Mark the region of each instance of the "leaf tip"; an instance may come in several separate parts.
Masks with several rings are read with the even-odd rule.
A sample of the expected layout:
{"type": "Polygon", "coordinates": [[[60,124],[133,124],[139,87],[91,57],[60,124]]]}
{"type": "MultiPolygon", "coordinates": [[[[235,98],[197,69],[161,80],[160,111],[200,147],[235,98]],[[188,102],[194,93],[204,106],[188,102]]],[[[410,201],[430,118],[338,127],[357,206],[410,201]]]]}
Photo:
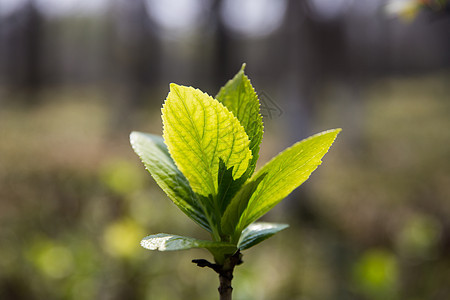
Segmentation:
{"type": "Polygon", "coordinates": [[[169,87],[170,90],[175,89],[178,87],[179,87],[179,85],[175,83],[171,83],[170,82],[169,87]]]}
{"type": "Polygon", "coordinates": [[[333,128],[335,129],[331,129],[324,131],[310,137],[319,136],[327,135],[334,136],[333,141],[333,143],[339,133],[342,131],[342,128],[333,128]]]}
{"type": "Polygon", "coordinates": [[[335,140],[338,135],[342,130],[342,128],[334,128],[336,129],[332,129],[327,132],[333,132],[334,134],[334,138],[335,140]]]}
{"type": "Polygon", "coordinates": [[[136,131],[132,131],[129,136],[129,138],[130,144],[135,151],[135,152],[137,151],[135,146],[139,137],[141,134],[141,133],[136,131]]]}
{"type": "Polygon", "coordinates": [[[135,138],[136,139],[138,134],[140,134],[136,131],[132,131],[129,136],[130,142],[132,145],[134,140],[135,142],[135,138]]]}

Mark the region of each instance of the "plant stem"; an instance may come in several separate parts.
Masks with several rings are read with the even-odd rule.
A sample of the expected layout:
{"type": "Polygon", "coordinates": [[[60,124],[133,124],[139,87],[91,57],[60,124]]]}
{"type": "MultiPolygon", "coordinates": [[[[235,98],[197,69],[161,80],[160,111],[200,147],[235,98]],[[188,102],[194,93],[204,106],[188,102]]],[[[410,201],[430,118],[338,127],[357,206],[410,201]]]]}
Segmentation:
{"type": "Polygon", "coordinates": [[[239,265],[243,262],[242,259],[242,255],[239,250],[236,253],[228,257],[222,265],[210,263],[210,262],[204,259],[198,259],[191,261],[196,264],[200,267],[208,267],[212,269],[219,274],[219,280],[220,284],[218,289],[220,296],[220,300],[232,300],[232,291],[233,289],[231,284],[233,277],[233,273],[235,266],[239,265]]]}
{"type": "Polygon", "coordinates": [[[231,282],[233,277],[232,272],[233,274],[233,270],[229,270],[231,271],[219,273],[219,277],[220,285],[218,289],[220,296],[220,300],[232,300],[232,293],[233,287],[232,289],[231,282]]]}

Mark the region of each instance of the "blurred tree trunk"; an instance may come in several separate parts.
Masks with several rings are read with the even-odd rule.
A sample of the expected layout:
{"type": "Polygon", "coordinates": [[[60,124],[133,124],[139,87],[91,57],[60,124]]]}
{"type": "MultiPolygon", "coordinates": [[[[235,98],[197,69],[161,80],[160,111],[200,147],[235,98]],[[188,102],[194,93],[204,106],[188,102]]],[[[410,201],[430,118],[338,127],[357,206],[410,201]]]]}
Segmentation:
{"type": "Polygon", "coordinates": [[[212,65],[213,65],[213,75],[214,79],[213,82],[214,86],[217,90],[227,82],[233,76],[233,72],[238,71],[232,69],[231,64],[231,53],[232,49],[231,40],[229,34],[223,21],[220,15],[220,11],[223,1],[221,0],[214,0],[211,15],[212,13],[211,20],[216,23],[211,25],[215,26],[214,53],[212,65]]]}
{"type": "Polygon", "coordinates": [[[14,92],[25,95],[23,99],[28,103],[33,104],[38,101],[38,93],[43,85],[42,62],[43,21],[43,17],[36,8],[32,0],[29,0],[19,11],[15,12],[6,19],[2,21],[5,30],[2,34],[2,45],[0,48],[4,66],[4,71],[5,83],[14,92]]]}
{"type": "Polygon", "coordinates": [[[131,1],[116,1],[113,11],[113,21],[114,31],[111,42],[112,52],[110,70],[112,86],[110,91],[113,91],[115,100],[115,121],[114,128],[128,128],[131,124],[131,111],[140,107],[145,103],[145,92],[149,90],[157,82],[157,78],[159,71],[158,56],[159,50],[159,41],[155,34],[155,30],[149,29],[152,25],[147,13],[144,0],[133,0],[131,1]]]}

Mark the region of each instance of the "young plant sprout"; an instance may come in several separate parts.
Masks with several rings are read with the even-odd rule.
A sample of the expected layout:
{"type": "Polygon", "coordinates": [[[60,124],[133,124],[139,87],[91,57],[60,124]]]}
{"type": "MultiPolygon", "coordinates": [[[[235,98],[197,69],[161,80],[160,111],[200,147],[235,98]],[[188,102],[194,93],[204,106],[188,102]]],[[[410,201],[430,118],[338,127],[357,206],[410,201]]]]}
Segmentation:
{"type": "Polygon", "coordinates": [[[236,266],[242,263],[242,251],[254,246],[289,226],[286,224],[255,222],[305,181],[318,166],[341,129],[330,130],[317,134],[297,143],[280,153],[258,171],[254,172],[263,135],[263,123],[260,111],[260,105],[257,95],[244,71],[245,63],[235,77],[226,83],[214,98],[195,88],[170,83],[170,90],[162,109],[163,137],[139,132],[132,132],[130,136],[131,145],[157,183],[174,203],[191,219],[211,234],[211,240],[200,240],[194,238],[162,233],[148,236],[140,242],[145,249],[164,251],[181,250],[193,248],[205,248],[214,256],[214,264],[204,259],[193,260],[199,267],[209,267],[219,274],[220,287],[219,287],[220,299],[231,299],[233,271],[236,266]]]}

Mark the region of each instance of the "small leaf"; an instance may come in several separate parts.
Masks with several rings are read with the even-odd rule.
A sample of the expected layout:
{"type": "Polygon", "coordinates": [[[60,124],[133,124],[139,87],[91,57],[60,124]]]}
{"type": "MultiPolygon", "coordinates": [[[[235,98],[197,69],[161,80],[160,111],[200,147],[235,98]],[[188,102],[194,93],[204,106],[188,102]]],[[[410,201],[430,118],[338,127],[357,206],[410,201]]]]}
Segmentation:
{"type": "Polygon", "coordinates": [[[250,225],[243,231],[237,247],[241,250],[247,249],[259,243],[272,236],[278,232],[290,226],[286,224],[269,223],[265,222],[258,222],[250,225]]]}
{"type": "Polygon", "coordinates": [[[228,108],[236,117],[244,128],[249,138],[250,142],[249,147],[252,153],[252,159],[249,165],[248,176],[251,176],[255,168],[259,155],[259,150],[263,135],[263,124],[262,117],[260,114],[260,104],[255,91],[249,79],[244,72],[245,65],[244,63],[241,69],[234,78],[228,81],[220,90],[216,97],[216,99],[228,108]]]}
{"type": "Polygon", "coordinates": [[[227,243],[219,242],[203,240],[196,239],[194,238],[175,235],[162,233],[159,234],[147,236],[141,242],[141,246],[147,249],[152,250],[167,251],[184,250],[194,248],[205,248],[209,250],[220,249],[231,249],[232,252],[237,246],[227,243]]]}
{"type": "Polygon", "coordinates": [[[263,176],[265,176],[258,186],[248,202],[248,205],[243,212],[236,230],[237,233],[261,217],[299,186],[308,179],[311,174],[321,163],[321,158],[325,155],[337,136],[341,129],[334,129],[317,134],[297,143],[280,153],[258,171],[246,185],[256,181],[263,176]]]}
{"type": "Polygon", "coordinates": [[[163,141],[162,137],[154,135],[137,132],[130,133],[130,142],[135,152],[141,159],[145,166],[157,183],[169,197],[185,214],[191,218],[206,230],[211,231],[210,227],[203,211],[199,204],[196,196],[192,190],[187,180],[177,167],[170,156],[166,146],[163,141]]]}
{"type": "Polygon", "coordinates": [[[221,220],[222,232],[225,234],[233,236],[232,238],[235,242],[239,237],[242,232],[235,232],[235,228],[238,223],[243,212],[247,207],[249,201],[258,186],[265,176],[263,175],[256,179],[249,182],[243,186],[233,198],[224,213],[221,220]]]}
{"type": "Polygon", "coordinates": [[[219,162],[221,158],[227,169],[233,168],[233,180],[241,177],[247,169],[252,156],[249,146],[249,139],[243,127],[228,109],[216,100],[197,89],[171,84],[169,93],[162,110],[162,115],[164,126],[164,138],[170,153],[176,164],[189,181],[193,191],[206,197],[212,196],[214,198],[218,193],[218,182],[219,162]]]}
{"type": "Polygon", "coordinates": [[[240,188],[244,183],[248,177],[243,176],[234,181],[232,176],[233,168],[227,169],[221,158],[219,162],[218,183],[218,191],[217,200],[220,205],[220,217],[222,216],[231,200],[232,197],[237,193],[240,188]]]}

